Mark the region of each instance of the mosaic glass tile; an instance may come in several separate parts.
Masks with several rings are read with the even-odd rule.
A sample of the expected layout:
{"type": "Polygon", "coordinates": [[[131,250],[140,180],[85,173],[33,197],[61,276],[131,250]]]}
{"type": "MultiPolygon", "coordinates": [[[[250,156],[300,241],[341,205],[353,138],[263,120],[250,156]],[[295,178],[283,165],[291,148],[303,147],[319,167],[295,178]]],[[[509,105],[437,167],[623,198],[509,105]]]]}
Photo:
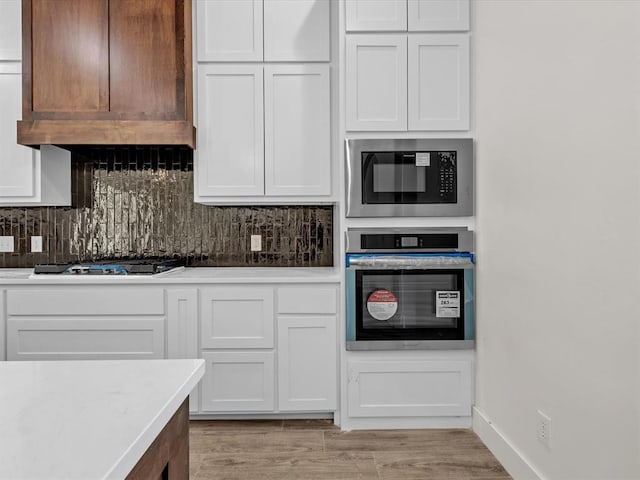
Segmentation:
{"type": "Polygon", "coordinates": [[[193,155],[191,150],[172,147],[92,147],[75,149],[72,154],[72,207],[20,207],[0,208],[0,235],[15,236],[16,253],[0,253],[0,267],[17,268],[33,267],[36,263],[59,263],[118,258],[183,257],[189,266],[241,266],[308,267],[331,266],[333,262],[333,206],[205,206],[193,202],[193,155]],[[43,253],[30,253],[31,235],[43,235],[43,253]],[[256,234],[261,235],[263,251],[250,252],[250,237],[256,234]]]}

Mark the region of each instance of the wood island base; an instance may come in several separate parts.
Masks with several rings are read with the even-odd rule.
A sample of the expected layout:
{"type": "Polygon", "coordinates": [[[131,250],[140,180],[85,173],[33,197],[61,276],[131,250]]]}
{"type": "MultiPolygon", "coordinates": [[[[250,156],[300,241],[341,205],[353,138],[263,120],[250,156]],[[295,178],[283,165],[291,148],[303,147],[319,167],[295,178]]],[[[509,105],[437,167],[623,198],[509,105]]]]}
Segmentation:
{"type": "Polygon", "coordinates": [[[144,454],[126,478],[130,480],[136,479],[171,480],[189,480],[189,418],[188,397],[187,397],[144,454]]]}

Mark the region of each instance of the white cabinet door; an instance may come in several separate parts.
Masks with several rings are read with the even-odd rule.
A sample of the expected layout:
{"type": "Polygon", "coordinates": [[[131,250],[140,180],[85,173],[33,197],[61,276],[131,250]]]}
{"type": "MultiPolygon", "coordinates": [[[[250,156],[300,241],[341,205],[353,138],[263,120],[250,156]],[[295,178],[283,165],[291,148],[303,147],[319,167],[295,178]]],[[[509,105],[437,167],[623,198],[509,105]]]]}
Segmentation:
{"type": "Polygon", "coordinates": [[[17,144],[16,137],[16,122],[22,118],[22,109],[21,84],[22,80],[20,63],[0,64],[0,112],[0,160],[0,203],[8,199],[27,199],[35,197],[37,189],[35,181],[39,172],[39,161],[36,157],[37,150],[17,144]]]}
{"type": "Polygon", "coordinates": [[[264,194],[264,139],[263,116],[263,67],[255,65],[199,65],[198,70],[198,140],[196,154],[195,176],[197,180],[196,196],[251,196],[264,194]]]}
{"type": "Polygon", "coordinates": [[[201,409],[202,413],[211,412],[230,412],[274,411],[274,393],[275,376],[274,369],[274,352],[203,352],[202,357],[205,361],[205,373],[201,383],[201,409]]]}
{"type": "Polygon", "coordinates": [[[0,61],[21,61],[21,56],[22,39],[21,36],[21,0],[3,0],[0,3],[0,61]]]}
{"type": "Polygon", "coordinates": [[[392,417],[415,416],[470,416],[472,396],[472,369],[470,361],[353,361],[348,362],[348,415],[352,417],[392,417]]]}
{"type": "Polygon", "coordinates": [[[329,65],[271,65],[265,67],[265,191],[266,195],[329,195],[331,191],[331,182],[330,93],[329,65]]]}
{"type": "Polygon", "coordinates": [[[326,0],[264,0],[264,61],[330,61],[330,2],[326,0]]]}
{"type": "Polygon", "coordinates": [[[409,36],[409,112],[409,130],[468,130],[470,125],[470,93],[469,38],[468,34],[422,34],[409,36]]]}
{"type": "Polygon", "coordinates": [[[336,316],[292,317],[280,316],[278,320],[278,369],[279,409],[283,411],[326,411],[335,410],[337,405],[337,355],[336,316]]]}
{"type": "Polygon", "coordinates": [[[348,35],[346,42],[346,125],[348,131],[407,131],[407,35],[348,35]]]}
{"type": "Polygon", "coordinates": [[[165,359],[164,317],[138,318],[134,316],[104,317],[94,314],[94,316],[61,318],[52,315],[35,318],[14,317],[10,316],[7,323],[7,360],[62,360],[85,359],[165,359]]]}
{"type": "Polygon", "coordinates": [[[273,288],[268,287],[238,286],[236,287],[212,287],[201,290],[201,348],[274,348],[274,315],[273,288]]]}
{"type": "Polygon", "coordinates": [[[7,355],[10,360],[112,359],[153,359],[165,358],[165,310],[163,289],[144,286],[59,286],[9,289],[6,296],[7,328],[7,355]]]}
{"type": "MultiPolygon", "coordinates": [[[[166,293],[167,297],[167,359],[194,359],[199,358],[198,325],[198,288],[169,288],[166,293]]],[[[199,411],[199,402],[198,387],[189,395],[189,412],[195,412],[199,411]]]]}
{"type": "Polygon", "coordinates": [[[214,61],[262,61],[263,55],[263,0],[197,0],[197,58],[199,62],[214,61]]]}
{"type": "Polygon", "coordinates": [[[6,360],[6,343],[5,334],[6,330],[5,301],[5,291],[0,288],[0,361],[6,360]]]}
{"type": "Polygon", "coordinates": [[[464,31],[469,30],[469,0],[408,0],[408,31],[464,31]]]}
{"type": "Polygon", "coordinates": [[[407,31],[407,5],[406,0],[345,0],[346,28],[347,31],[407,31]]]}
{"type": "Polygon", "coordinates": [[[102,286],[98,285],[86,286],[75,285],[71,286],[56,285],[39,288],[12,289],[7,292],[7,315],[12,316],[62,316],[66,317],[77,316],[149,316],[156,315],[161,316],[165,314],[164,301],[164,293],[162,289],[145,286],[102,286]]]}
{"type": "Polygon", "coordinates": [[[21,64],[17,62],[0,63],[0,206],[23,205],[71,205],[70,166],[70,152],[51,145],[42,146],[39,150],[17,144],[16,135],[17,123],[22,117],[22,87],[21,64]],[[43,163],[41,154],[47,157],[43,163]]]}

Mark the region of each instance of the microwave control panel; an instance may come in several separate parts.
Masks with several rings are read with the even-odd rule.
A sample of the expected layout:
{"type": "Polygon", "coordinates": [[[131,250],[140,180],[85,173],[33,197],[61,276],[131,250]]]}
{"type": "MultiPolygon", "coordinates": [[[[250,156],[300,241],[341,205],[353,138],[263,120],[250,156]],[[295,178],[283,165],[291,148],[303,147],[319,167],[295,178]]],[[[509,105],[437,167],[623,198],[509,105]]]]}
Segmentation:
{"type": "Polygon", "coordinates": [[[455,199],[456,168],[455,163],[456,163],[455,152],[439,152],[439,158],[438,162],[439,172],[439,194],[442,199],[446,199],[453,195],[455,199]]]}

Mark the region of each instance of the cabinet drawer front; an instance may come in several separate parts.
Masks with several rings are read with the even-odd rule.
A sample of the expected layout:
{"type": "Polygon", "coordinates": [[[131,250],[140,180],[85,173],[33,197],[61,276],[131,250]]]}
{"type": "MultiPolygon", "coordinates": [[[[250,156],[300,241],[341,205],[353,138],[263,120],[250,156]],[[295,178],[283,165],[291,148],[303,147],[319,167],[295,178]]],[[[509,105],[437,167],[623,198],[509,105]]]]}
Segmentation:
{"type": "Polygon", "coordinates": [[[470,416],[472,392],[471,361],[353,361],[348,363],[348,415],[354,417],[380,417],[429,416],[470,416]]]}
{"type": "Polygon", "coordinates": [[[45,318],[41,319],[19,318],[9,318],[7,326],[8,360],[53,360],[76,359],[157,359],[165,357],[164,346],[164,318],[144,319],[129,318],[74,319],[45,318]]]}
{"type": "Polygon", "coordinates": [[[272,411],[274,407],[274,391],[275,377],[273,352],[206,352],[202,354],[206,365],[206,371],[201,383],[202,398],[201,405],[203,412],[233,411],[272,411]]]}
{"type": "Polygon", "coordinates": [[[274,348],[274,319],[273,288],[231,287],[218,288],[204,289],[201,294],[202,301],[201,310],[201,348],[274,348]]]}
{"type": "Polygon", "coordinates": [[[335,314],[337,310],[337,292],[336,287],[330,286],[315,286],[311,287],[284,287],[278,289],[278,313],[300,313],[323,314],[335,314]]]}
{"type": "Polygon", "coordinates": [[[143,288],[126,288],[103,286],[96,289],[73,285],[58,289],[50,289],[8,290],[7,295],[7,315],[46,315],[50,316],[61,315],[164,315],[164,290],[160,288],[153,289],[143,288]]]}

